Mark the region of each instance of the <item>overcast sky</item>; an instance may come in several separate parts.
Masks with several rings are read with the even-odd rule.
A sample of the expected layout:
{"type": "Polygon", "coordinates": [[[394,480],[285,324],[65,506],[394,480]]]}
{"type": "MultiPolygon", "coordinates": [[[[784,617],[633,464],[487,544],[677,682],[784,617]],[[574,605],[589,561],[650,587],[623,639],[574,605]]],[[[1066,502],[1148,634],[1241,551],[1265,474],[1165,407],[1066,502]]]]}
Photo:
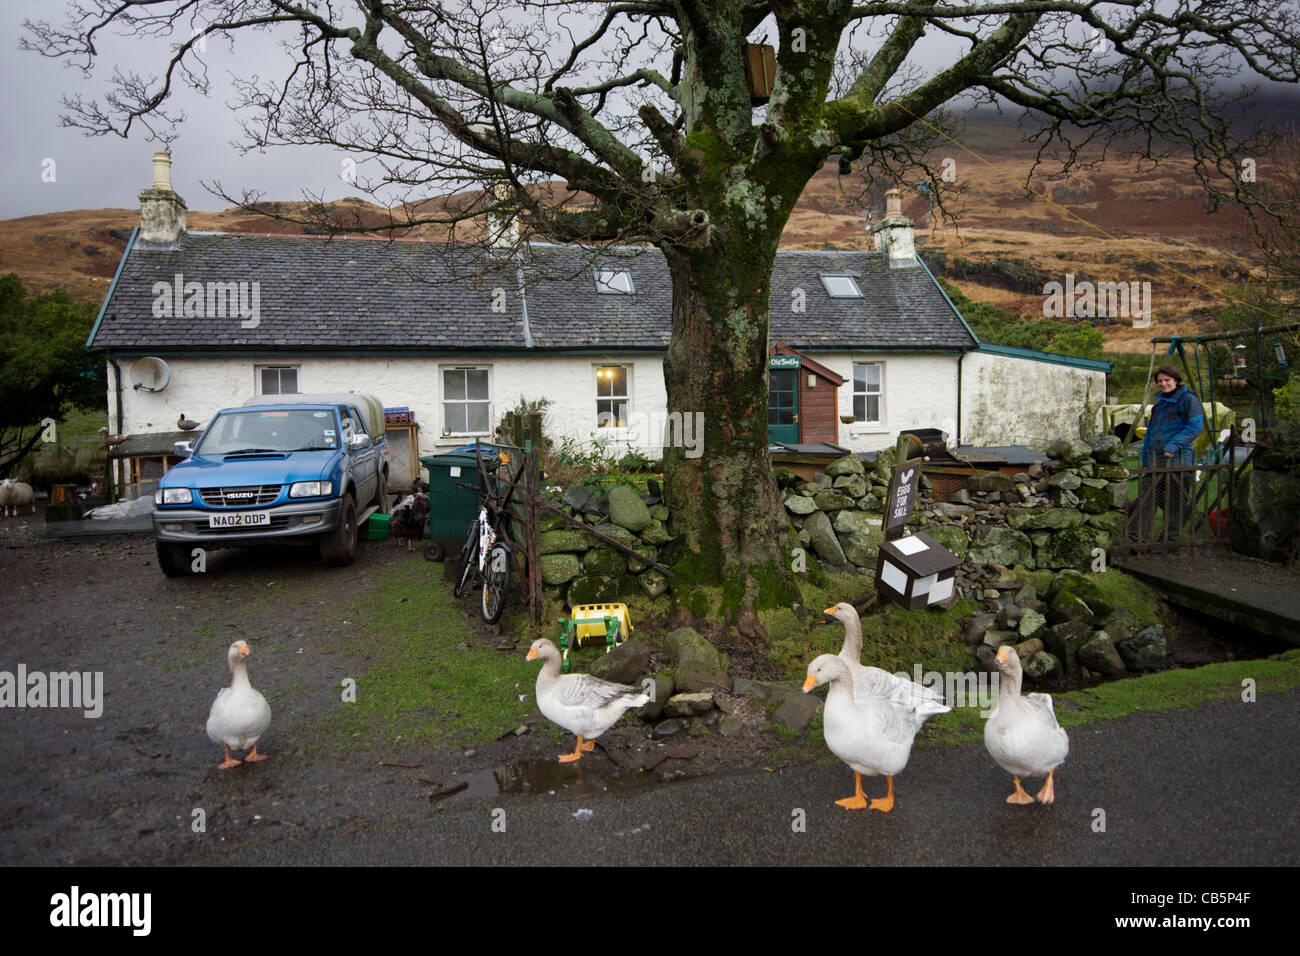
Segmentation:
{"type": "MultiPolygon", "coordinates": [[[[62,23],[66,0],[1,0],[0,5],[0,80],[7,95],[0,99],[5,136],[0,137],[0,160],[8,174],[0,179],[0,219],[81,208],[136,208],[138,191],[151,184],[151,154],[161,146],[148,140],[144,128],[134,129],[128,141],[116,136],[89,138],[81,130],[60,128],[61,96],[78,93],[87,98],[102,97],[115,65],[153,76],[162,70],[173,40],[101,36],[95,72],[90,80],[61,60],[52,60],[17,48],[24,18],[62,23]],[[41,173],[53,161],[55,181],[45,182],[41,173]]],[[[235,116],[226,105],[232,98],[228,75],[283,76],[276,63],[288,62],[269,33],[240,30],[233,53],[224,39],[209,38],[205,55],[213,90],[205,99],[180,83],[169,108],[181,107],[188,116],[173,147],[173,184],[192,210],[223,209],[230,204],[207,192],[198,182],[218,180],[233,195],[248,189],[260,190],[268,199],[291,200],[302,198],[304,188],[332,199],[359,192],[339,178],[344,153],[325,147],[278,147],[244,156],[231,144],[242,136],[235,116]]],[[[951,60],[957,40],[941,34],[925,36],[914,57],[927,71],[951,60]]]]}
{"type": "MultiPolygon", "coordinates": [[[[9,174],[0,179],[0,219],[80,208],[136,208],[139,191],[152,183],[151,155],[162,146],[148,140],[142,128],[133,129],[129,141],[116,136],[89,137],[81,130],[60,128],[61,98],[64,94],[103,95],[115,64],[151,75],[159,73],[170,51],[168,41],[114,37],[99,45],[102,55],[90,82],[80,70],[16,47],[24,18],[61,22],[64,0],[3,0],[0,4],[0,36],[5,47],[0,59],[0,79],[7,94],[0,99],[5,134],[0,140],[0,158],[9,174]],[[55,160],[55,182],[41,181],[45,159],[55,160]]],[[[283,147],[243,156],[230,144],[241,136],[235,117],[225,105],[232,99],[227,74],[261,72],[282,55],[269,34],[246,32],[231,53],[226,42],[210,38],[206,56],[213,90],[207,100],[182,85],[174,100],[188,116],[173,147],[173,184],[191,209],[217,210],[230,205],[205,191],[198,180],[220,180],[228,189],[259,188],[275,200],[299,199],[304,186],[336,199],[349,194],[348,185],[339,178],[342,153],[327,148],[283,147]]]]}

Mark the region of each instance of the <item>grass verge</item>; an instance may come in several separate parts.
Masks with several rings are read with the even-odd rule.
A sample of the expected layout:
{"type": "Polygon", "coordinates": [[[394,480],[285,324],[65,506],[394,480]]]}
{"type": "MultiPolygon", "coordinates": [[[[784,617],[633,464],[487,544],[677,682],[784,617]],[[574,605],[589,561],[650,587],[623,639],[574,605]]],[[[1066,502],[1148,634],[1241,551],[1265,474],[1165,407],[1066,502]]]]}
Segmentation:
{"type": "MultiPolygon", "coordinates": [[[[1280,659],[1231,661],[1189,669],[1172,670],[1112,681],[1096,687],[1073,691],[1053,697],[1058,722],[1067,730],[1099,720],[1110,720],[1136,713],[1186,709],[1214,700],[1240,698],[1244,690],[1242,681],[1253,680],[1258,693],[1290,690],[1300,686],[1300,649],[1284,653],[1280,659]]],[[[916,740],[916,748],[983,741],[983,721],[978,708],[960,708],[931,719],[916,740]]]]}
{"type": "Polygon", "coordinates": [[[538,664],[525,661],[523,652],[502,652],[491,647],[461,612],[464,605],[453,597],[450,587],[433,578],[432,566],[424,562],[406,562],[394,567],[367,598],[359,640],[371,667],[357,679],[356,701],[325,717],[322,738],[328,737],[334,746],[347,748],[378,741],[463,746],[485,743],[523,723],[537,724],[537,711],[532,698],[538,664]]]}

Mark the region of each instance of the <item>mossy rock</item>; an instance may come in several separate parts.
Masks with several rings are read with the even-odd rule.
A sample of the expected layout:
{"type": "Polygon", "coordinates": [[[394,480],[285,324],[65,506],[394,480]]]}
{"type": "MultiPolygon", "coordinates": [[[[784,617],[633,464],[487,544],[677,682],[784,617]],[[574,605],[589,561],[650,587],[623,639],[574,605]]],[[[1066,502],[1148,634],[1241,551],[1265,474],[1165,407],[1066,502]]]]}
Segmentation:
{"type": "Polygon", "coordinates": [[[866,474],[862,463],[856,454],[851,453],[833,461],[827,465],[825,471],[827,475],[832,477],[851,476],[860,476],[866,474]]]}
{"type": "Polygon", "coordinates": [[[607,548],[598,548],[587,552],[583,559],[583,568],[587,574],[620,575],[627,571],[627,561],[623,553],[607,548]]]}
{"type": "Polygon", "coordinates": [[[609,491],[609,514],[612,522],[634,533],[640,532],[653,520],[648,507],[633,488],[623,485],[617,485],[609,491]]]}
{"type": "Polygon", "coordinates": [[[786,467],[776,466],[773,470],[779,488],[793,488],[800,480],[799,476],[794,472],[786,467]]]}
{"type": "Polygon", "coordinates": [[[640,533],[641,540],[647,545],[656,546],[667,543],[672,537],[663,523],[653,519],[640,533]]]}
{"type": "Polygon", "coordinates": [[[567,599],[570,606],[598,603],[616,603],[620,595],[619,578],[613,575],[595,574],[586,574],[574,578],[569,586],[567,599]]]}
{"type": "Polygon", "coordinates": [[[591,548],[590,539],[586,533],[576,529],[564,529],[543,532],[539,538],[539,552],[542,556],[561,553],[585,552],[591,548]]]}
{"type": "Polygon", "coordinates": [[[966,532],[956,525],[945,525],[936,523],[927,529],[927,533],[936,541],[960,559],[964,561],[970,548],[971,538],[966,532]]]}
{"type": "Polygon", "coordinates": [[[654,598],[664,594],[668,588],[668,580],[664,574],[653,569],[647,569],[636,578],[638,584],[649,597],[654,598]]]}
{"type": "Polygon", "coordinates": [[[655,548],[642,545],[637,548],[638,553],[642,555],[648,560],[644,561],[631,555],[626,556],[626,563],[628,572],[632,574],[638,574],[644,571],[650,566],[648,562],[658,562],[658,552],[655,548]]]}
{"type": "Polygon", "coordinates": [[[544,585],[560,585],[570,581],[581,574],[581,566],[577,555],[568,553],[543,554],[540,559],[541,578],[544,585]]]}
{"type": "MultiPolygon", "coordinates": [[[[609,522],[605,522],[594,526],[594,530],[630,548],[635,548],[638,542],[634,534],[625,528],[609,522]]],[[[588,536],[591,547],[602,548],[609,548],[608,544],[592,536],[588,536]]]]}
{"type": "Polygon", "coordinates": [[[1026,535],[1011,528],[996,526],[985,526],[977,534],[971,543],[966,559],[969,564],[977,565],[992,562],[1006,567],[1021,566],[1032,569],[1036,566],[1032,543],[1026,535]]]}

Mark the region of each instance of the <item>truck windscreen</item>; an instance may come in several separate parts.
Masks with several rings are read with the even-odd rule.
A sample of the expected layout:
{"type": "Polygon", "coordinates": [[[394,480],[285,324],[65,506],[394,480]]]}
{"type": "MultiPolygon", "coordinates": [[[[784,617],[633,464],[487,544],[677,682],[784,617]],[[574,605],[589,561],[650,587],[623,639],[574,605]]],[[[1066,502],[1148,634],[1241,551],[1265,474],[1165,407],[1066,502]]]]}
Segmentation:
{"type": "Polygon", "coordinates": [[[321,409],[275,409],[267,410],[229,411],[219,415],[209,428],[195,450],[195,455],[211,457],[242,453],[287,452],[314,450],[333,450],[339,448],[339,437],[334,411],[321,409]]]}

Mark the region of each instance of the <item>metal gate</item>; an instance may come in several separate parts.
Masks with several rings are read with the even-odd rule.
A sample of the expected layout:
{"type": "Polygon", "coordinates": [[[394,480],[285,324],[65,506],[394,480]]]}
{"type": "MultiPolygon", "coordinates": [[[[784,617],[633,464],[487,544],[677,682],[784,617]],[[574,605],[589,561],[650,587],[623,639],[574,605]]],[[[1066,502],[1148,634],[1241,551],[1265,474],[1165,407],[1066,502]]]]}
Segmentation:
{"type": "Polygon", "coordinates": [[[1226,460],[1194,466],[1142,466],[1132,470],[1130,481],[1136,478],[1138,496],[1129,503],[1126,528],[1111,545],[1118,552],[1167,551],[1190,546],[1230,546],[1230,518],[1235,500],[1237,479],[1249,460],[1249,454],[1236,463],[1234,449],[1241,448],[1235,428],[1230,431],[1222,456],[1226,460]]]}

